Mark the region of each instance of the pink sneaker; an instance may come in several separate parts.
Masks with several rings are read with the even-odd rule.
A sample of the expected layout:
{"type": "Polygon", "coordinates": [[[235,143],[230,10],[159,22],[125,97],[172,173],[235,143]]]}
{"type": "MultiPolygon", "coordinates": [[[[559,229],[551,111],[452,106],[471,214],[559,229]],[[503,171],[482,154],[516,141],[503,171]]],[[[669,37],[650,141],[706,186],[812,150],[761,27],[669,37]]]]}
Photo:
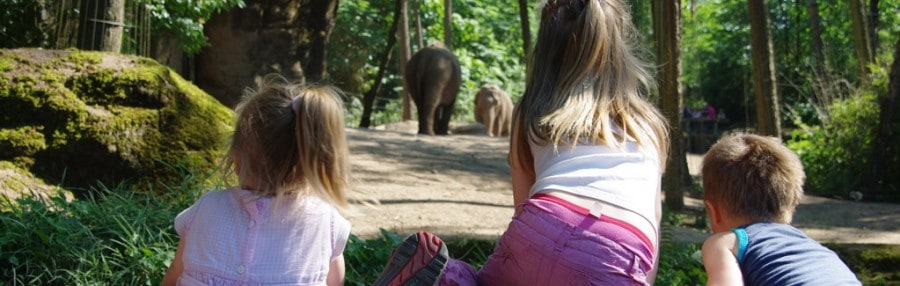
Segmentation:
{"type": "Polygon", "coordinates": [[[421,231],[407,237],[393,252],[386,267],[373,285],[377,286],[420,285],[435,285],[445,268],[449,257],[446,246],[440,238],[431,233],[421,231]]]}

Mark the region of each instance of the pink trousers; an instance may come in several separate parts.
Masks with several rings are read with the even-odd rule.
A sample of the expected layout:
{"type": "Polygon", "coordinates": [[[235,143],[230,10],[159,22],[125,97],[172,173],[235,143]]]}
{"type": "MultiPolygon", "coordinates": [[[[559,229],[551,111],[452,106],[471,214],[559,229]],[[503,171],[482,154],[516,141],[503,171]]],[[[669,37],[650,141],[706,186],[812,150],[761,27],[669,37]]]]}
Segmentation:
{"type": "Polygon", "coordinates": [[[586,215],[559,202],[533,197],[522,204],[522,212],[511,221],[505,233],[499,238],[494,250],[480,270],[476,272],[471,266],[461,260],[451,259],[438,285],[648,285],[647,274],[653,267],[653,252],[643,236],[635,233],[634,228],[620,221],[586,215]]]}

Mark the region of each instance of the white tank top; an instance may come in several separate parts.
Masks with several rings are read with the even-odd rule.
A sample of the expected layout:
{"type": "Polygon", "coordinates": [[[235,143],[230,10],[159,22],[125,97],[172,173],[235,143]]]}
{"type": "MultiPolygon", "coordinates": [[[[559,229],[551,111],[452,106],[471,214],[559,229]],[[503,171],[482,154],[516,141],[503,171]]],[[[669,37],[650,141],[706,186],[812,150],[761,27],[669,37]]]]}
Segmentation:
{"type": "Polygon", "coordinates": [[[636,142],[628,140],[619,149],[601,145],[559,145],[556,153],[552,145],[541,146],[533,143],[529,143],[534,159],[536,179],[528,197],[551,190],[560,191],[578,196],[597,200],[632,211],[648,221],[657,230],[659,223],[656,219],[657,200],[660,189],[660,167],[658,153],[655,148],[640,147],[636,142]]]}

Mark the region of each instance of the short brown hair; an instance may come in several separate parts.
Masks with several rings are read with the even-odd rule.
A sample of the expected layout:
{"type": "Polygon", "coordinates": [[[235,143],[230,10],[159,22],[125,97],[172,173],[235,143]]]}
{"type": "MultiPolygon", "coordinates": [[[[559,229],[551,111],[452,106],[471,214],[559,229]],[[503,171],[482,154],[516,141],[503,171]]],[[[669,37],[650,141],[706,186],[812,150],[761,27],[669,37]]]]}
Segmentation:
{"type": "Polygon", "coordinates": [[[724,211],[737,216],[756,221],[766,221],[782,223],[790,223],[793,213],[801,198],[805,176],[801,162],[796,154],[783,145],[780,139],[738,132],[723,136],[710,149],[704,157],[702,165],[702,177],[705,199],[716,204],[724,211]]]}

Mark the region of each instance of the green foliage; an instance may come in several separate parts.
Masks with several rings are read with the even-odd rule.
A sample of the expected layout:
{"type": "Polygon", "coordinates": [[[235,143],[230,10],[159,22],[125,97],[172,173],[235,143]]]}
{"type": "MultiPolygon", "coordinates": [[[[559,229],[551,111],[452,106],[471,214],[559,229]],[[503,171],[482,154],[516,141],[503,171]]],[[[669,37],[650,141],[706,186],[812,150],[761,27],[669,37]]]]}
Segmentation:
{"type": "Polygon", "coordinates": [[[896,245],[876,245],[854,244],[825,244],[826,247],[836,252],[841,259],[851,268],[864,285],[896,285],[895,283],[900,280],[900,268],[896,267],[900,262],[900,246],[896,245]]]}
{"type": "Polygon", "coordinates": [[[872,94],[859,97],[853,97],[836,103],[829,107],[831,118],[829,123],[819,126],[807,126],[801,124],[799,129],[794,130],[788,146],[798,154],[803,162],[807,177],[806,186],[806,191],[813,194],[846,197],[850,191],[856,191],[863,169],[868,164],[868,153],[874,138],[874,127],[878,121],[878,107],[872,94]]]}
{"type": "MultiPolygon", "coordinates": [[[[887,93],[888,75],[886,64],[871,65],[873,73],[872,83],[867,89],[859,91],[857,95],[836,102],[827,108],[831,119],[820,125],[808,125],[802,121],[796,124],[801,127],[794,131],[788,146],[798,154],[803,162],[807,177],[806,192],[821,195],[847,197],[849,192],[859,191],[861,176],[866,174],[865,169],[870,167],[870,158],[879,123],[880,107],[878,102],[879,96],[887,93]]],[[[881,192],[875,199],[898,200],[896,192],[900,187],[900,181],[894,176],[886,175],[883,182],[875,184],[890,192],[881,192]]],[[[900,156],[893,144],[889,143],[886,159],[890,166],[900,166],[900,156]]],[[[893,123],[893,134],[900,132],[900,124],[893,123]]]]}
{"type": "Polygon", "coordinates": [[[29,47],[36,47],[41,45],[47,35],[42,30],[43,26],[40,19],[40,15],[43,4],[42,1],[26,0],[0,0],[0,48],[29,47]]]}
{"type": "Polygon", "coordinates": [[[658,270],[655,285],[704,285],[706,281],[707,276],[703,267],[702,260],[700,253],[700,243],[693,243],[670,241],[664,240],[661,244],[660,252],[659,271],[658,270]]]}
{"type": "Polygon", "coordinates": [[[152,18],[152,24],[155,30],[166,30],[171,31],[178,37],[182,44],[182,49],[189,54],[198,53],[200,49],[209,45],[204,35],[203,28],[203,24],[205,20],[210,18],[214,14],[235,7],[243,8],[245,4],[243,0],[213,0],[201,1],[179,0],[174,1],[158,0],[134,0],[139,3],[144,4],[150,11],[152,18]]]}
{"type": "Polygon", "coordinates": [[[691,9],[684,9],[682,47],[683,82],[685,86],[685,104],[700,104],[705,101],[716,107],[719,112],[725,112],[732,121],[743,121],[746,105],[752,101],[746,93],[744,84],[749,78],[751,68],[749,58],[750,34],[746,3],[738,1],[715,0],[698,3],[691,9]]]}
{"type": "Polygon", "coordinates": [[[222,187],[215,184],[209,184],[212,173],[202,174],[188,173],[181,169],[175,169],[181,172],[182,183],[173,185],[159,184],[165,195],[157,195],[153,192],[136,191],[134,187],[123,184],[112,186],[98,185],[92,189],[91,196],[80,200],[71,200],[62,192],[45,198],[34,195],[13,200],[0,195],[0,228],[5,229],[0,235],[0,277],[4,277],[3,283],[27,285],[158,285],[175,254],[178,238],[172,223],[178,213],[192,204],[205,190],[222,187]]]}
{"type": "Polygon", "coordinates": [[[63,195],[59,195],[43,200],[31,197],[10,201],[6,199],[1,202],[0,224],[4,230],[0,237],[0,276],[7,277],[12,284],[33,285],[81,285],[92,284],[143,285],[160,284],[162,271],[174,256],[174,248],[178,240],[171,232],[162,230],[161,226],[170,225],[173,217],[178,211],[171,205],[152,197],[133,192],[129,193],[100,186],[97,197],[68,202],[63,195]]]}
{"type": "MultiPolygon", "coordinates": [[[[685,1],[683,13],[682,61],[686,100],[703,99],[727,113],[731,121],[751,126],[755,120],[754,101],[752,93],[749,41],[750,35],[748,14],[746,2],[723,0],[685,1]]],[[[769,1],[769,31],[772,39],[778,84],[778,92],[783,110],[809,118],[815,116],[807,104],[817,96],[821,96],[821,91],[814,88],[818,84],[823,84],[813,74],[814,61],[808,8],[805,2],[801,4],[790,1],[769,1]]],[[[823,53],[832,79],[845,79],[849,86],[855,86],[859,81],[848,5],[847,1],[817,1],[822,30],[823,53]]],[[[894,0],[878,1],[879,8],[878,38],[879,48],[876,55],[890,54],[900,32],[900,17],[896,12],[900,7],[900,1],[894,0]]],[[[794,123],[784,115],[783,126],[791,127],[794,123]]]]}
{"type": "Polygon", "coordinates": [[[404,238],[393,232],[381,229],[382,237],[367,240],[359,238],[355,235],[351,235],[345,249],[346,281],[346,285],[371,285],[375,281],[382,271],[387,263],[393,249],[402,242],[404,238]]]}

